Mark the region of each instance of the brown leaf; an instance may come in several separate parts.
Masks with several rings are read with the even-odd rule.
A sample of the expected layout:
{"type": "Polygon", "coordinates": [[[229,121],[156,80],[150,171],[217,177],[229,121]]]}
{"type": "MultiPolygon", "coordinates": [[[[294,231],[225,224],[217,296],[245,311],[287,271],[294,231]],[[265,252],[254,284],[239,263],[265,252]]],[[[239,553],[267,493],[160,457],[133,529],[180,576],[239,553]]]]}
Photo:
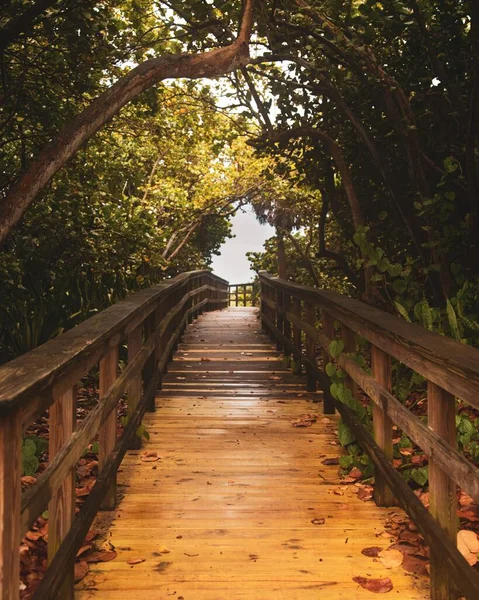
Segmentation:
{"type": "Polygon", "coordinates": [[[374,579],[357,576],[352,579],[357,583],[363,588],[369,591],[376,593],[385,593],[390,592],[393,588],[393,584],[390,578],[374,579]]]}
{"type": "Polygon", "coordinates": [[[201,357],[200,361],[203,362],[209,362],[212,360],[209,358],[205,357],[201,357]]]}
{"type": "Polygon", "coordinates": [[[114,550],[100,550],[91,553],[84,557],[84,560],[90,563],[107,562],[112,560],[116,558],[117,554],[114,550]]]}
{"type": "Polygon", "coordinates": [[[374,547],[370,547],[364,548],[361,552],[362,554],[368,557],[377,557],[382,550],[382,548],[380,547],[376,547],[372,546],[374,547]]]}
{"type": "Polygon", "coordinates": [[[74,568],[74,578],[76,584],[86,576],[90,569],[88,563],[85,561],[80,561],[75,563],[74,568]]]}
{"type": "Polygon", "coordinates": [[[335,457],[331,458],[326,458],[322,461],[320,462],[324,465],[339,465],[339,459],[338,457],[335,457]]]}
{"type": "Polygon", "coordinates": [[[130,565],[134,565],[139,564],[145,562],[145,559],[139,558],[133,558],[128,560],[127,559],[127,564],[130,565]]]}
{"type": "Polygon", "coordinates": [[[477,556],[478,551],[479,553],[479,540],[477,535],[474,531],[466,530],[460,530],[457,535],[457,547],[459,551],[464,557],[471,566],[475,565],[478,561],[477,556]]]}
{"type": "Polygon", "coordinates": [[[291,421],[292,426],[295,427],[309,427],[318,420],[317,419],[316,417],[309,414],[307,414],[291,421]]]}
{"type": "Polygon", "coordinates": [[[349,472],[349,477],[356,479],[358,479],[362,477],[362,472],[359,468],[355,467],[349,472]]]}
{"type": "Polygon", "coordinates": [[[145,451],[141,456],[141,461],[146,462],[154,462],[158,461],[160,457],[159,457],[157,452],[155,451],[145,451]]]}
{"type": "Polygon", "coordinates": [[[160,547],[158,551],[163,554],[170,553],[170,549],[165,546],[160,546],[160,547]]]}
{"type": "Polygon", "coordinates": [[[79,557],[83,554],[91,549],[93,547],[89,544],[81,547],[78,551],[76,555],[77,559],[79,557]]]}
{"type": "Polygon", "coordinates": [[[379,560],[384,567],[389,568],[395,568],[400,566],[403,562],[404,556],[399,550],[393,548],[389,548],[380,552],[378,556],[379,560]]]}
{"type": "Polygon", "coordinates": [[[325,524],[325,518],[315,518],[311,520],[311,523],[315,525],[321,525],[325,524]]]}
{"type": "Polygon", "coordinates": [[[281,377],[273,375],[269,376],[269,379],[272,380],[278,381],[281,380],[281,377]]]}
{"type": "Polygon", "coordinates": [[[428,575],[427,566],[427,562],[416,556],[408,554],[404,554],[403,557],[402,567],[407,571],[419,575],[428,575]]]}

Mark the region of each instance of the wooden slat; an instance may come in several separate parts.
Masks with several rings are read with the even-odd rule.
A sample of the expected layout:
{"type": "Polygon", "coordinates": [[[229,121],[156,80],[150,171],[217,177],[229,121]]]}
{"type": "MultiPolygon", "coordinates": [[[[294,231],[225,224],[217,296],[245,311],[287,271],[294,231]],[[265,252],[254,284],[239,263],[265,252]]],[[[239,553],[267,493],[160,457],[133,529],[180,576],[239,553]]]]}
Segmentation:
{"type": "Polygon", "coordinates": [[[20,575],[19,571],[20,557],[19,547],[20,535],[20,514],[21,472],[22,467],[21,454],[21,446],[22,442],[20,421],[14,412],[2,418],[0,425],[0,573],[0,599],[5,600],[18,600],[20,575]]]}
{"type": "MultiPolygon", "coordinates": [[[[98,465],[99,472],[100,474],[114,448],[116,443],[117,421],[117,410],[112,410],[99,431],[99,444],[98,465]]],[[[119,346],[114,346],[100,363],[100,371],[99,390],[100,400],[105,396],[109,388],[115,381],[118,375],[119,346]]],[[[104,510],[113,510],[116,503],[116,478],[114,475],[111,479],[107,493],[105,494],[101,508],[104,510]]]]}
{"type": "MultiPolygon", "coordinates": [[[[447,470],[444,470],[440,462],[432,455],[429,460],[429,479],[430,513],[437,521],[449,540],[455,545],[457,536],[458,525],[456,485],[447,470]]],[[[457,446],[455,416],[456,418],[455,398],[445,391],[429,381],[428,386],[428,425],[433,431],[453,447],[457,446]]],[[[442,554],[439,549],[431,547],[431,564],[432,600],[456,600],[457,594],[456,587],[444,567],[442,554]]]]}
{"type": "MultiPolygon", "coordinates": [[[[134,376],[132,377],[127,389],[127,415],[129,419],[133,414],[141,398],[142,384],[142,380],[141,373],[139,372],[134,376]]],[[[143,327],[140,325],[128,335],[128,363],[130,364],[137,356],[141,349],[142,345],[143,327]]],[[[136,436],[134,436],[131,441],[130,449],[137,449],[141,447],[141,440],[136,436]]]]}
{"type": "MultiPolygon", "coordinates": [[[[393,456],[393,443],[392,439],[393,429],[393,424],[389,416],[377,404],[373,404],[373,428],[375,440],[387,459],[392,460],[393,456]]],[[[390,356],[375,346],[371,347],[371,363],[373,376],[379,384],[386,390],[390,392],[392,388],[392,369],[390,356]]],[[[392,492],[381,477],[380,473],[377,473],[375,479],[375,486],[374,495],[376,503],[380,506],[393,506],[395,502],[392,492]]]]}
{"type": "MultiPolygon", "coordinates": [[[[337,456],[335,417],[322,424],[321,406],[307,401],[313,394],[290,394],[286,404],[275,402],[275,392],[252,398],[239,379],[235,385],[241,399],[237,401],[210,398],[201,380],[195,384],[205,392],[191,391],[174,397],[166,386],[175,378],[173,364],[157,401],[157,412],[146,416],[145,423],[151,437],[145,448],[157,451],[161,458],[157,463],[143,463],[139,453],[130,452],[123,463],[120,482],[126,494],[118,507],[109,539],[118,553],[116,560],[96,565],[94,572],[79,585],[78,600],[137,598],[190,597],[199,600],[235,598],[249,600],[254,598],[311,600],[324,590],[330,600],[349,598],[368,600],[371,594],[352,581],[355,575],[383,577],[385,572],[381,564],[360,554],[366,546],[389,546],[389,539],[375,535],[382,531],[387,512],[357,498],[354,485],[341,490],[337,466],[322,465],[320,456],[337,456]],[[310,428],[294,428],[290,421],[305,413],[316,414],[317,422],[310,428]],[[144,562],[131,568],[126,561],[137,557],[144,558],[144,562]],[[318,526],[310,522],[316,517],[325,517],[325,524],[318,526]],[[161,555],[161,546],[165,546],[171,551],[161,555]]],[[[386,573],[394,580],[394,597],[400,600],[424,600],[428,584],[398,568],[386,573]]],[[[218,321],[214,312],[200,316],[202,338],[209,342],[208,325],[218,321]]],[[[222,333],[212,332],[213,339],[230,339],[225,326],[222,333]]],[[[270,385],[269,374],[261,372],[265,388],[270,385]]],[[[234,322],[236,308],[223,312],[234,322]]],[[[254,310],[250,310],[249,322],[256,328],[254,310]]],[[[304,387],[305,376],[294,377],[304,387]]],[[[279,356],[271,355],[280,367],[279,356]]]]}
{"type": "MultiPolygon", "coordinates": [[[[53,494],[48,507],[49,516],[48,525],[48,557],[51,562],[72,524],[75,513],[75,496],[76,470],[72,466],[58,490],[53,494]]],[[[70,391],[56,398],[49,411],[49,459],[53,460],[67,443],[74,431],[76,418],[76,388],[72,388],[70,391]]],[[[69,564],[64,574],[63,583],[57,596],[58,600],[73,600],[74,574],[73,564],[69,564]]]]}

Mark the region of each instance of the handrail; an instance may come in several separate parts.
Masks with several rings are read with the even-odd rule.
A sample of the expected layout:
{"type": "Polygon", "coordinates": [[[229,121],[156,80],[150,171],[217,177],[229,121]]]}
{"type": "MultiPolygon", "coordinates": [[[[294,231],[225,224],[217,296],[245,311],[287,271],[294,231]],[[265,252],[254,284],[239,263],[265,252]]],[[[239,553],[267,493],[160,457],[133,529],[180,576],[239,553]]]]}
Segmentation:
{"type": "Polygon", "coordinates": [[[308,388],[314,390],[317,380],[323,389],[325,413],[331,413],[338,410],[374,463],[376,473],[375,500],[378,505],[390,506],[399,501],[414,521],[431,547],[431,597],[435,600],[450,600],[457,598],[457,588],[470,600],[479,598],[479,578],[456,548],[457,526],[456,483],[479,502],[479,469],[457,450],[455,427],[456,396],[474,406],[479,407],[479,351],[448,338],[435,334],[361,302],[334,292],[299,285],[270,275],[262,270],[259,274],[261,289],[261,317],[264,328],[270,332],[287,356],[295,356],[294,367],[297,373],[304,364],[308,377],[308,388]],[[429,456],[430,513],[421,503],[391,463],[393,449],[392,434],[393,423],[399,426],[429,456]],[[397,359],[425,377],[428,382],[428,422],[427,426],[391,394],[392,367],[391,358],[397,359]],[[353,396],[357,395],[356,385],[370,397],[373,409],[373,438],[351,408],[331,395],[330,380],[325,371],[327,363],[334,360],[348,376],[345,381],[353,396]],[[372,376],[349,355],[356,352],[356,333],[371,343],[372,376]],[[337,335],[335,321],[339,322],[344,352],[334,359],[329,354],[330,345],[337,335]],[[318,367],[316,356],[317,343],[323,351],[322,369],[318,367]],[[322,328],[317,327],[318,308],[321,313],[322,328]]]}
{"type": "Polygon", "coordinates": [[[228,282],[207,271],[192,271],[132,295],[42,346],[0,367],[0,536],[0,599],[17,600],[19,596],[19,545],[21,537],[47,506],[50,514],[48,539],[49,567],[35,595],[35,600],[58,598],[68,600],[73,599],[73,567],[75,556],[98,510],[115,508],[116,472],[127,449],[136,445],[135,436],[145,410],[154,410],[154,396],[163,371],[187,323],[204,310],[212,310],[228,305],[228,282]],[[21,456],[22,432],[49,407],[49,465],[33,485],[21,496],[21,456]],[[97,434],[100,442],[98,479],[79,513],[75,518],[75,466],[88,444],[97,434]],[[76,399],[74,386],[98,363],[100,367],[100,400],[85,419],[75,428],[76,399]],[[126,391],[127,397],[127,423],[120,438],[116,438],[116,406],[126,391]],[[118,374],[118,349],[125,340],[128,347],[128,363],[122,374],[118,374]]]}

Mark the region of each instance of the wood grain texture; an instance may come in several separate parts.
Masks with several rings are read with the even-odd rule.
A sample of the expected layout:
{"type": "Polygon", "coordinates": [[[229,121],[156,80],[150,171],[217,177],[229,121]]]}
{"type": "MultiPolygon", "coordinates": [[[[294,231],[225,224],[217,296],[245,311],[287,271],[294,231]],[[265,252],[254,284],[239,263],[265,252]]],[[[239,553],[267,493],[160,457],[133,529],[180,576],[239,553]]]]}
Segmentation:
{"type": "Polygon", "coordinates": [[[327,594],[328,599],[368,600],[372,594],[354,583],[353,576],[391,577],[396,600],[422,600],[428,597],[427,581],[413,577],[401,568],[390,570],[360,553],[365,546],[389,546],[389,538],[380,535],[388,511],[357,499],[354,485],[345,486],[339,481],[337,466],[323,466],[323,458],[337,456],[335,416],[322,424],[321,400],[321,393],[305,393],[306,377],[287,374],[269,341],[261,331],[254,308],[235,308],[204,314],[188,328],[158,396],[155,411],[144,418],[150,437],[145,449],[159,452],[158,462],[142,463],[140,452],[128,452],[119,475],[119,487],[125,494],[117,509],[109,540],[118,552],[117,559],[96,565],[77,589],[76,600],[101,600],[179,598],[201,600],[312,600],[327,594]],[[225,370],[219,355],[223,348],[227,358],[234,332],[244,334],[238,338],[256,340],[238,347],[244,360],[235,362],[234,375],[225,370]],[[213,361],[203,360],[206,370],[176,369],[177,362],[195,365],[198,361],[177,361],[196,352],[204,359],[209,359],[209,348],[215,349],[213,361]],[[308,428],[293,428],[291,421],[306,413],[317,416],[317,422],[308,428]],[[271,352],[272,363],[269,372],[258,369],[258,349],[271,352]],[[249,380],[260,386],[261,394],[250,394],[249,380]],[[224,388],[222,378],[235,378],[230,388],[224,388]],[[137,557],[145,561],[131,567],[127,561],[137,557]],[[325,518],[325,525],[314,525],[311,520],[325,518]],[[283,376],[293,382],[286,387],[283,376]]]}
{"type": "MultiPolygon", "coordinates": [[[[117,411],[115,408],[109,415],[99,431],[99,443],[98,468],[100,473],[106,463],[116,444],[117,422],[117,411]]],[[[105,396],[109,388],[115,381],[118,375],[118,346],[115,346],[100,362],[100,373],[99,388],[100,400],[105,396]]],[[[111,510],[115,507],[116,497],[116,477],[112,477],[109,489],[103,500],[102,507],[103,510],[111,510]]]]}
{"type": "MultiPolygon", "coordinates": [[[[429,461],[429,483],[430,511],[450,540],[456,544],[458,526],[456,484],[450,475],[432,455],[429,461]]],[[[455,416],[456,418],[455,398],[445,391],[429,381],[428,386],[428,426],[453,447],[457,446],[455,416]]],[[[458,595],[454,584],[443,567],[443,557],[437,549],[431,548],[431,568],[432,600],[455,600],[458,595]]]]}
{"type": "Polygon", "coordinates": [[[0,599],[5,600],[18,600],[20,575],[19,571],[20,559],[19,545],[20,537],[20,506],[22,461],[21,460],[21,446],[22,442],[20,422],[16,414],[12,413],[2,419],[0,423],[0,599]]]}
{"type": "MultiPolygon", "coordinates": [[[[374,403],[373,406],[373,429],[375,441],[384,453],[385,457],[391,461],[393,457],[393,424],[390,417],[381,407],[374,403]]],[[[373,378],[387,391],[391,393],[392,385],[392,369],[390,356],[375,346],[371,346],[371,362],[373,378]]],[[[393,506],[395,503],[393,494],[378,472],[375,478],[375,488],[374,495],[376,503],[380,506],[393,506]]],[[[411,414],[411,419],[415,418],[411,414]]]]}
{"type": "MultiPolygon", "coordinates": [[[[59,488],[52,496],[48,506],[49,517],[48,528],[48,557],[51,562],[73,522],[75,514],[75,496],[76,470],[72,467],[59,488]]],[[[70,391],[56,398],[49,412],[49,459],[52,460],[68,442],[75,428],[76,416],[76,388],[72,388],[70,391]]],[[[73,596],[74,580],[73,563],[64,574],[64,580],[61,590],[57,596],[57,600],[71,600],[73,596]]]]}

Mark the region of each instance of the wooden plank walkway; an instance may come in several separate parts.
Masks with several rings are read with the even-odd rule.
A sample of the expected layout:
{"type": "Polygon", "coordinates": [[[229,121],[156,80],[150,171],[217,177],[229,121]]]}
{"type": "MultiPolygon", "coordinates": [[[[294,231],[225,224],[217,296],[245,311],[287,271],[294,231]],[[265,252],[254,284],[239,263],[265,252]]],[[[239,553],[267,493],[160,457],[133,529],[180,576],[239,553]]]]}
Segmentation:
{"type": "Polygon", "coordinates": [[[78,600],[219,600],[240,599],[263,600],[317,600],[324,592],[329,600],[364,600],[375,596],[352,580],[357,576],[376,578],[390,577],[395,588],[384,596],[400,600],[420,600],[428,597],[426,582],[399,568],[387,569],[378,561],[360,554],[365,547],[390,545],[389,539],[382,534],[387,516],[394,509],[382,509],[358,499],[354,485],[341,486],[336,466],[323,466],[322,459],[339,455],[333,419],[322,423],[321,407],[319,394],[305,393],[304,378],[293,376],[285,369],[271,341],[260,331],[255,308],[233,308],[202,315],[187,331],[158,395],[156,414],[148,414],[144,422],[151,437],[144,449],[158,452],[161,458],[157,463],[141,462],[141,451],[129,451],[119,472],[120,491],[124,494],[115,515],[109,539],[118,553],[116,560],[95,565],[76,591],[78,600]],[[293,428],[291,420],[307,413],[318,415],[318,421],[310,428],[293,428]],[[138,557],[145,561],[133,566],[127,562],[138,557]],[[313,519],[326,519],[323,525],[312,524],[313,519]]]}

